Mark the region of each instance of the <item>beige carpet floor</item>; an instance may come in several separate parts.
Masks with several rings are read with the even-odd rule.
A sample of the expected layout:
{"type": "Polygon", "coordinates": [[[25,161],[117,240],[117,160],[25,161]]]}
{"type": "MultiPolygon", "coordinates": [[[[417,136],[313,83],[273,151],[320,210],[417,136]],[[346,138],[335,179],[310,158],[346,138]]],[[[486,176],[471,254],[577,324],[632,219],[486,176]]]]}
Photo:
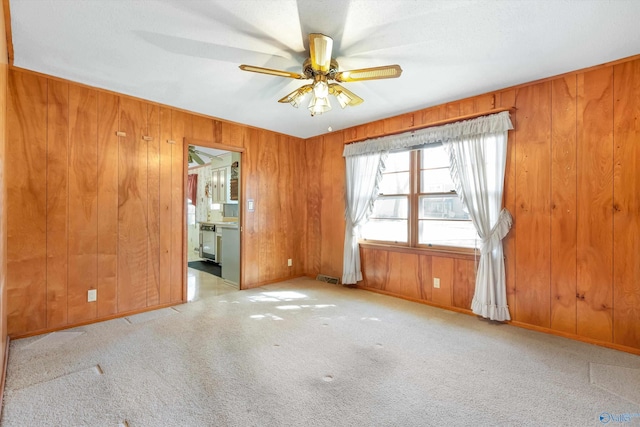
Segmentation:
{"type": "Polygon", "coordinates": [[[453,426],[543,426],[640,425],[640,357],[633,355],[505,325],[394,298],[302,278],[241,292],[223,284],[195,301],[157,312],[104,322],[57,333],[12,341],[1,424],[7,426],[453,426]]]}

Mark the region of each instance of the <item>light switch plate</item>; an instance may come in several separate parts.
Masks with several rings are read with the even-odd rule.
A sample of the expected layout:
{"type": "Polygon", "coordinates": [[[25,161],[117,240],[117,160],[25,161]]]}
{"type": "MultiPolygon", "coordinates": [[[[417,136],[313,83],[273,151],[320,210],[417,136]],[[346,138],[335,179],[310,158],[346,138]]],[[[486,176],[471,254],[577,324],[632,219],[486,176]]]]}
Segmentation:
{"type": "Polygon", "coordinates": [[[87,302],[95,302],[97,299],[97,289],[90,289],[92,290],[88,290],[87,298],[87,302]]]}
{"type": "Polygon", "coordinates": [[[253,212],[254,210],[254,200],[252,199],[248,199],[247,202],[247,209],[249,212],[253,212]]]}
{"type": "Polygon", "coordinates": [[[434,288],[440,288],[440,278],[433,278],[433,284],[434,288]]]}
{"type": "Polygon", "coordinates": [[[292,265],[292,259],[288,259],[288,266],[291,267],[292,265]]]}

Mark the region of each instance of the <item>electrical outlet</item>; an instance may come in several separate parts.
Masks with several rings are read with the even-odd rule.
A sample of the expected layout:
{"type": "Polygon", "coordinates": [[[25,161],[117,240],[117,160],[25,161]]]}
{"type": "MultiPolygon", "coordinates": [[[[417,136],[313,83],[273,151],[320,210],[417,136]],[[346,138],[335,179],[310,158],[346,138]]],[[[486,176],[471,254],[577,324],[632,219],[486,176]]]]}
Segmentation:
{"type": "Polygon", "coordinates": [[[291,267],[292,265],[292,259],[288,259],[288,266],[291,267]]]}
{"type": "Polygon", "coordinates": [[[97,299],[97,289],[90,289],[92,290],[88,290],[87,298],[87,302],[95,302],[97,299]]]}
{"type": "Polygon", "coordinates": [[[440,278],[433,278],[433,284],[434,288],[440,288],[440,278]]]}

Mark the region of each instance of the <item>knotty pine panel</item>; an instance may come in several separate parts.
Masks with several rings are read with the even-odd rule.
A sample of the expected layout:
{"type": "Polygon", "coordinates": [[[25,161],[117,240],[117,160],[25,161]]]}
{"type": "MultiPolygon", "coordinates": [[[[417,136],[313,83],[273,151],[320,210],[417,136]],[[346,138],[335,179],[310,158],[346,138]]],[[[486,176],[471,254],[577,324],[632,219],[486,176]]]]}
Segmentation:
{"type": "Polygon", "coordinates": [[[640,349],[640,175],[640,59],[614,66],[614,166],[613,257],[613,308],[613,338],[615,343],[640,349]]]}
{"type": "Polygon", "coordinates": [[[160,127],[159,107],[154,104],[147,104],[147,123],[146,136],[151,139],[143,141],[147,149],[147,225],[148,260],[147,271],[147,306],[157,305],[160,300],[160,281],[163,279],[168,279],[168,275],[163,278],[160,275],[160,127]]]}
{"type": "Polygon", "coordinates": [[[46,196],[47,110],[47,80],[42,77],[9,69],[9,84],[7,112],[6,179],[7,201],[7,271],[6,279],[7,297],[7,331],[9,336],[45,328],[47,324],[46,309],[46,246],[34,242],[46,242],[46,196]]]}
{"type": "Polygon", "coordinates": [[[117,300],[118,246],[118,140],[116,133],[118,129],[119,98],[112,94],[99,92],[98,97],[98,117],[97,164],[98,168],[97,199],[98,206],[97,273],[97,317],[103,317],[118,313],[117,300]]]}
{"type": "Polygon", "coordinates": [[[304,140],[294,138],[290,138],[291,142],[291,146],[289,153],[291,160],[291,175],[290,179],[291,185],[290,207],[294,220],[294,233],[290,234],[284,233],[293,245],[293,250],[294,262],[291,274],[297,276],[304,275],[307,271],[307,203],[306,191],[308,183],[308,179],[306,163],[306,145],[304,140]]]}
{"type": "Polygon", "coordinates": [[[69,89],[69,121],[70,137],[69,150],[69,248],[68,303],[68,319],[71,324],[94,319],[97,315],[97,302],[87,302],[87,290],[97,289],[97,213],[97,159],[98,155],[97,144],[97,91],[72,84],[69,89]]]}
{"type": "Polygon", "coordinates": [[[118,308],[121,313],[143,308],[147,305],[148,252],[147,231],[147,211],[148,207],[147,180],[147,151],[146,142],[142,139],[147,127],[147,103],[123,97],[120,101],[120,117],[119,130],[127,135],[119,137],[119,227],[118,244],[118,308]]]}
{"type": "Polygon", "coordinates": [[[322,236],[322,187],[321,183],[325,178],[327,173],[323,163],[323,154],[324,150],[323,137],[316,137],[305,140],[306,156],[306,168],[308,176],[307,189],[307,274],[315,276],[320,273],[321,268],[322,250],[323,245],[322,236]]]}
{"type": "MultiPolygon", "coordinates": [[[[516,199],[516,141],[517,135],[515,130],[509,130],[508,134],[507,153],[505,173],[505,179],[503,195],[503,206],[511,213],[514,223],[517,222],[516,199]]],[[[507,302],[511,318],[516,318],[516,253],[516,227],[513,225],[508,234],[503,240],[503,245],[505,264],[505,269],[507,302]]],[[[495,96],[499,99],[499,106],[505,108],[515,107],[515,98],[516,94],[515,90],[510,90],[499,93],[495,96]]],[[[517,124],[517,110],[510,113],[512,124],[517,124]]]]}
{"type": "Polygon", "coordinates": [[[612,309],[613,297],[612,293],[613,269],[613,216],[612,212],[613,192],[613,77],[612,66],[578,74],[577,129],[577,293],[577,333],[582,336],[609,342],[612,341],[612,309]]]}
{"type": "Polygon", "coordinates": [[[514,224],[517,233],[515,258],[516,280],[516,320],[530,324],[545,327],[550,327],[550,190],[551,138],[551,85],[549,81],[517,89],[516,97],[517,116],[515,125],[516,131],[515,151],[516,161],[516,220],[514,224]]]}
{"type": "Polygon", "coordinates": [[[577,223],[576,202],[577,198],[576,189],[576,76],[572,75],[552,81],[551,178],[551,328],[568,333],[576,333],[576,243],[577,223]]]}
{"type": "Polygon", "coordinates": [[[186,222],[185,214],[186,208],[186,185],[185,181],[186,165],[184,139],[187,134],[191,132],[191,115],[172,109],[171,118],[171,138],[174,142],[171,146],[171,252],[170,302],[179,302],[185,300],[184,290],[186,275],[185,271],[186,265],[185,254],[186,222]]]}
{"type": "Polygon", "coordinates": [[[438,256],[432,256],[432,279],[431,284],[432,288],[432,302],[444,306],[452,306],[452,294],[454,270],[454,259],[438,256]],[[440,279],[440,288],[433,287],[433,281],[436,277],[440,279]]]}
{"type": "Polygon", "coordinates": [[[158,303],[163,304],[171,302],[171,270],[173,261],[171,252],[172,232],[172,145],[173,138],[171,129],[172,121],[172,110],[165,107],[160,107],[159,115],[160,125],[160,138],[159,143],[160,155],[160,159],[159,185],[160,189],[159,198],[159,254],[160,254],[158,303]]]}
{"type": "Polygon", "coordinates": [[[47,165],[47,177],[46,184],[47,206],[46,212],[47,230],[46,248],[47,252],[47,273],[46,277],[47,295],[47,327],[52,328],[67,325],[68,243],[68,213],[69,195],[68,172],[69,146],[69,83],[49,80],[48,89],[47,149],[46,153],[47,165]]]}

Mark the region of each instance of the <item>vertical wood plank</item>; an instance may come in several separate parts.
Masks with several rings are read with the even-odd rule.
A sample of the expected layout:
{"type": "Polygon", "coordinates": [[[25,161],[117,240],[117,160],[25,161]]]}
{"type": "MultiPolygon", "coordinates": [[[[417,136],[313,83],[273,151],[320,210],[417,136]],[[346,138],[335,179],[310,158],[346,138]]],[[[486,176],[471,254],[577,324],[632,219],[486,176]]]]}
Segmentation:
{"type": "Polygon", "coordinates": [[[360,284],[365,287],[381,290],[387,290],[387,287],[390,276],[389,253],[388,251],[368,248],[360,248],[361,261],[361,265],[363,273],[363,282],[360,284]]]}
{"type": "Polygon", "coordinates": [[[420,271],[419,266],[419,255],[394,252],[388,252],[388,264],[389,268],[388,277],[385,290],[401,296],[417,299],[421,297],[421,284],[419,275],[420,271]]]}
{"type": "Polygon", "coordinates": [[[284,136],[280,136],[276,141],[277,145],[275,149],[278,159],[278,164],[277,171],[278,178],[276,183],[279,205],[277,209],[278,215],[278,230],[276,247],[277,253],[274,258],[276,260],[276,272],[274,278],[290,276],[293,269],[288,266],[287,261],[290,257],[296,264],[298,261],[295,256],[293,239],[289,238],[295,231],[295,214],[292,209],[292,200],[295,195],[295,191],[293,183],[293,178],[291,169],[292,165],[291,153],[292,149],[292,138],[284,136]]]}
{"type": "MultiPolygon", "coordinates": [[[[503,241],[505,264],[505,269],[507,301],[511,318],[516,319],[516,272],[515,267],[516,255],[516,227],[513,226],[503,241]]],[[[516,198],[516,158],[515,154],[516,134],[515,130],[509,130],[508,135],[507,154],[503,200],[504,207],[511,213],[514,223],[517,223],[516,198]]],[[[499,103],[500,107],[515,107],[515,89],[498,93],[499,103]]],[[[514,125],[517,124],[517,111],[514,110],[511,114],[511,120],[514,125]]]]}
{"type": "Polygon", "coordinates": [[[614,261],[613,268],[614,273],[613,294],[614,301],[613,328],[613,337],[615,343],[640,349],[640,191],[640,59],[614,66],[614,208],[613,214],[614,225],[613,248],[614,261]]]}
{"type": "Polygon", "coordinates": [[[551,200],[551,328],[569,333],[575,333],[576,329],[576,232],[576,197],[576,75],[571,75],[564,78],[552,81],[552,117],[551,200]]]}
{"type": "Polygon", "coordinates": [[[98,205],[97,276],[98,303],[97,312],[98,318],[118,313],[117,300],[118,245],[118,138],[116,134],[118,127],[119,97],[111,94],[98,92],[98,169],[97,200],[98,205]]]}
{"type": "Polygon", "coordinates": [[[68,319],[71,324],[95,319],[97,315],[97,303],[87,301],[88,290],[97,288],[97,246],[98,232],[97,177],[98,169],[97,160],[98,156],[97,141],[97,91],[74,85],[69,86],[69,126],[70,130],[69,157],[69,248],[68,307],[68,319]]]}
{"type": "Polygon", "coordinates": [[[583,73],[578,75],[577,135],[577,195],[577,260],[577,333],[582,336],[607,341],[612,341],[612,288],[613,216],[612,212],[613,192],[613,67],[606,67],[583,73]]]}
{"type": "Polygon", "coordinates": [[[324,137],[325,145],[325,150],[330,160],[324,177],[329,187],[330,200],[326,200],[321,204],[331,212],[329,217],[330,221],[324,223],[322,236],[323,244],[333,249],[327,255],[327,266],[326,273],[332,276],[341,278],[343,271],[344,238],[345,230],[345,221],[344,217],[345,207],[345,161],[342,155],[344,147],[338,134],[329,134],[324,137]]]}
{"type": "Polygon", "coordinates": [[[146,141],[147,151],[147,195],[148,199],[147,210],[148,237],[147,296],[146,306],[151,306],[159,304],[160,300],[160,282],[161,278],[160,273],[160,137],[159,106],[155,104],[147,104],[147,128],[146,135],[152,139],[146,141]]]}
{"type": "Polygon", "coordinates": [[[55,328],[67,324],[68,226],[68,201],[69,115],[69,83],[50,80],[48,86],[47,152],[46,150],[47,166],[46,192],[47,198],[47,238],[46,242],[47,258],[46,266],[47,270],[47,328],[55,328]]]}
{"type": "Polygon", "coordinates": [[[259,138],[259,131],[256,129],[250,129],[247,136],[244,140],[244,146],[246,150],[244,153],[242,167],[244,170],[246,199],[252,199],[254,202],[254,211],[248,211],[246,207],[244,209],[244,234],[243,241],[248,243],[242,247],[243,261],[243,271],[242,277],[246,288],[254,287],[259,281],[259,271],[258,267],[259,257],[259,250],[261,243],[259,232],[259,220],[258,209],[261,209],[261,199],[259,195],[260,176],[258,172],[260,168],[258,147],[260,143],[259,138]]]}
{"type": "Polygon", "coordinates": [[[171,231],[172,235],[171,246],[171,273],[170,296],[171,302],[178,302],[184,300],[185,261],[183,259],[184,253],[184,241],[186,233],[186,223],[185,214],[186,206],[184,174],[185,174],[186,162],[184,158],[184,137],[191,132],[191,116],[173,109],[171,116],[171,125],[172,139],[175,143],[171,147],[172,152],[171,171],[172,176],[171,193],[171,231]]]}
{"type": "Polygon", "coordinates": [[[148,267],[147,214],[148,201],[147,186],[147,155],[146,144],[142,137],[146,133],[147,107],[145,103],[132,99],[123,97],[120,101],[120,130],[127,135],[119,137],[119,212],[118,225],[119,229],[118,242],[118,308],[121,313],[146,307],[148,267]]]}
{"type": "Polygon", "coordinates": [[[326,172],[322,166],[322,159],[324,155],[323,137],[316,137],[305,140],[307,159],[306,165],[308,173],[307,190],[307,218],[308,222],[307,231],[307,274],[314,276],[320,273],[322,252],[322,242],[321,235],[322,231],[321,214],[322,210],[321,183],[326,172]]]}
{"type": "Polygon", "coordinates": [[[517,90],[516,105],[518,112],[516,123],[516,204],[516,214],[517,220],[514,224],[517,236],[516,245],[516,320],[538,326],[550,327],[550,175],[551,85],[549,81],[537,84],[523,87],[517,90]]]}
{"type": "Polygon", "coordinates": [[[214,136],[214,132],[213,119],[193,114],[191,115],[192,127],[192,132],[189,136],[196,139],[213,142],[214,136]]]}
{"type": "Polygon", "coordinates": [[[46,328],[46,248],[42,245],[36,245],[32,243],[46,241],[46,157],[42,154],[47,152],[47,79],[38,76],[14,70],[9,70],[9,87],[7,115],[6,177],[7,183],[7,274],[6,278],[7,298],[7,333],[12,335],[46,328]]]}
{"type": "Polygon", "coordinates": [[[172,111],[165,107],[160,107],[160,119],[161,135],[159,143],[160,147],[160,187],[159,202],[160,206],[159,219],[159,226],[160,230],[159,241],[160,262],[159,279],[160,288],[158,295],[158,303],[163,304],[170,302],[171,298],[171,275],[172,259],[171,255],[172,229],[172,145],[169,141],[172,141],[171,118],[172,111]]]}
{"type": "Polygon", "coordinates": [[[258,171],[260,177],[258,187],[258,196],[260,203],[256,205],[256,213],[258,217],[258,224],[260,235],[260,242],[258,264],[260,282],[275,278],[282,263],[276,242],[276,236],[279,231],[279,224],[273,213],[279,210],[281,196],[278,192],[278,158],[276,154],[277,140],[280,136],[267,131],[259,131],[258,160],[259,167],[258,171]]]}
{"type": "Polygon", "coordinates": [[[475,288],[476,274],[474,261],[461,259],[453,259],[453,295],[452,302],[453,306],[464,309],[470,310],[475,288]]]}
{"type": "Polygon", "coordinates": [[[452,306],[452,296],[453,278],[454,264],[452,258],[438,257],[440,256],[432,256],[432,274],[434,279],[439,277],[440,281],[440,288],[433,287],[433,279],[431,283],[433,288],[432,291],[432,302],[444,306],[452,306]]]}
{"type": "Polygon", "coordinates": [[[295,232],[287,236],[292,241],[293,247],[294,263],[292,273],[297,276],[307,273],[307,228],[307,202],[308,170],[306,166],[306,145],[304,140],[294,138],[290,152],[291,172],[290,184],[291,197],[291,210],[293,214],[295,232]],[[306,197],[299,197],[302,193],[306,197]]]}
{"type": "Polygon", "coordinates": [[[432,267],[432,256],[424,255],[420,254],[419,258],[421,293],[421,299],[428,301],[432,301],[433,280],[432,267]]]}

